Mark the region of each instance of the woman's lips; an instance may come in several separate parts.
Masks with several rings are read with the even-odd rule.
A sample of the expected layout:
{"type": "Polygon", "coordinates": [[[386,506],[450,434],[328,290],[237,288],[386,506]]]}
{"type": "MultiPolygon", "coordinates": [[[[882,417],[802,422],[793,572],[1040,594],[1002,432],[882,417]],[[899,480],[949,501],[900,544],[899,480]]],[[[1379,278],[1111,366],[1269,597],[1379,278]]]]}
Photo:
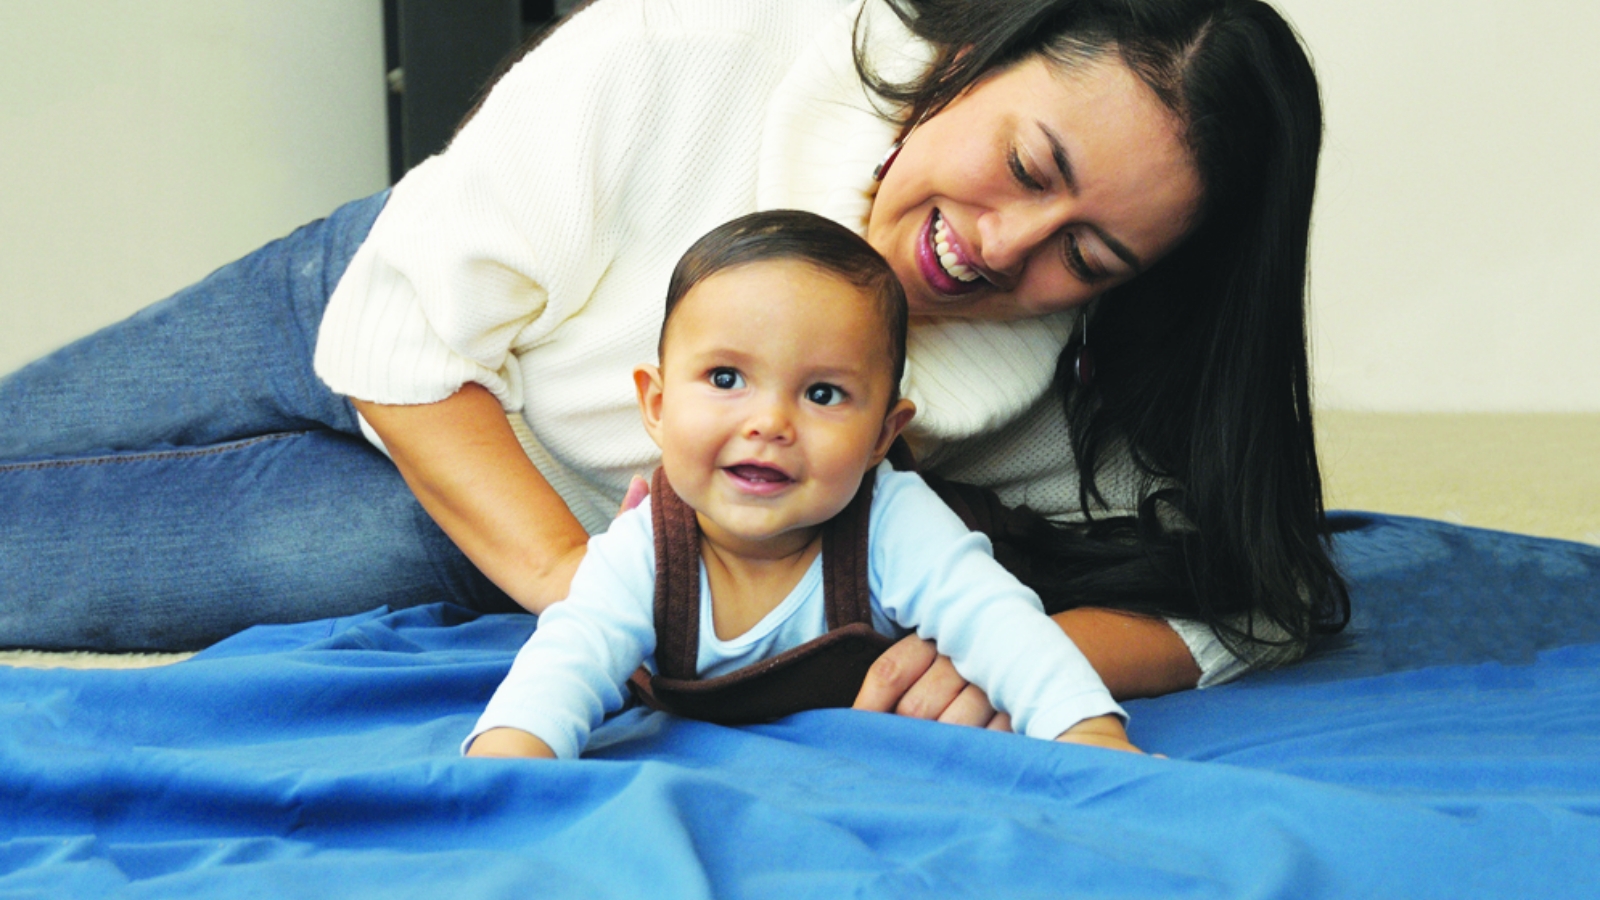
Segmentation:
{"type": "MultiPolygon", "coordinates": [[[[980,276],[969,281],[962,281],[948,273],[940,260],[935,244],[934,232],[941,215],[936,208],[930,214],[921,233],[916,250],[916,259],[919,271],[923,278],[936,293],[950,297],[962,296],[977,290],[987,282],[980,276]]],[[[962,260],[959,264],[971,266],[962,260]]]]}
{"type": "Polygon", "coordinates": [[[779,493],[793,483],[794,479],[779,469],[764,464],[747,462],[724,467],[723,470],[738,489],[744,492],[763,496],[779,493]]]}

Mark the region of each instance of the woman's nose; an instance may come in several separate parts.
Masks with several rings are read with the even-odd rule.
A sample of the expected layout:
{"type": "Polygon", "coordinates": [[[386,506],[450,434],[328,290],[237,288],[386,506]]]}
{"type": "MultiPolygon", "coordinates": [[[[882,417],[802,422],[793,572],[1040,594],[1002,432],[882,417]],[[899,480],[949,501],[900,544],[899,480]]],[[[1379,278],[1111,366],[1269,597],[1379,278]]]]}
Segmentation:
{"type": "Polygon", "coordinates": [[[1028,261],[1038,249],[1054,236],[1067,219],[1062,211],[1033,204],[1017,204],[990,211],[978,219],[981,262],[991,272],[1008,279],[1019,278],[1028,261]]]}

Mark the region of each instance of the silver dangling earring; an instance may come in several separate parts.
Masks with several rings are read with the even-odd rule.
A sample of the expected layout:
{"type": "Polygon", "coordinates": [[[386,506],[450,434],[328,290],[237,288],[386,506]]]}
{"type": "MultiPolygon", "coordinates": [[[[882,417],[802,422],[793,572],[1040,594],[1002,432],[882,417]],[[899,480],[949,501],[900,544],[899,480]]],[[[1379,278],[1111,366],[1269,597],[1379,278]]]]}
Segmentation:
{"type": "Polygon", "coordinates": [[[1090,307],[1086,306],[1081,315],[1082,325],[1081,340],[1073,359],[1073,370],[1074,376],[1080,386],[1086,388],[1090,386],[1094,380],[1095,370],[1093,354],[1087,344],[1087,327],[1089,319],[1090,307]]]}
{"type": "Polygon", "coordinates": [[[897,140],[889,149],[887,153],[873,171],[873,180],[880,183],[890,167],[896,158],[901,149],[903,142],[897,140]]]}

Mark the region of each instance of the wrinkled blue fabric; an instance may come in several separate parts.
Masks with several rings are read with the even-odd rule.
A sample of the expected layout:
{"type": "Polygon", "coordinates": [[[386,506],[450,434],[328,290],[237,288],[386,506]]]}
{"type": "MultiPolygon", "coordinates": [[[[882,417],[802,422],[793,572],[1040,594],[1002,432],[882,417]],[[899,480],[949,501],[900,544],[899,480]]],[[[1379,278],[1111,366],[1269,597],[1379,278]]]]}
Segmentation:
{"type": "Polygon", "coordinates": [[[450,604],[249,630],[175,666],[138,671],[0,670],[0,897],[373,897],[1595,897],[1600,890],[1600,548],[1386,516],[1343,513],[1336,545],[1355,594],[1352,626],[1299,665],[1213,689],[1128,704],[1134,741],[1171,759],[1142,757],[879,715],[831,709],[737,730],[632,710],[601,727],[583,761],[460,760],[455,750],[535,623],[530,616],[478,615],[450,604]]]}

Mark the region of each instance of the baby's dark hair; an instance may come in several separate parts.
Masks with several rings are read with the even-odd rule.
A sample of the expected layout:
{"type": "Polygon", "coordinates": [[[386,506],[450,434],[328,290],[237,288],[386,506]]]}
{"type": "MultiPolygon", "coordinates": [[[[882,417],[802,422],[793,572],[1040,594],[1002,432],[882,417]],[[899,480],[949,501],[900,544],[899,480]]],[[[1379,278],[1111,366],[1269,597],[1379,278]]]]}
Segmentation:
{"type": "Polygon", "coordinates": [[[898,386],[905,367],[908,310],[904,290],[888,263],[867,241],[847,228],[817,214],[795,210],[773,210],[749,214],[723,224],[699,239],[686,251],[671,275],[658,348],[658,358],[664,356],[666,331],[677,305],[694,286],[716,273],[755,262],[782,259],[802,261],[841,278],[871,294],[888,331],[889,342],[886,348],[892,364],[891,403],[898,398],[898,386]]]}

